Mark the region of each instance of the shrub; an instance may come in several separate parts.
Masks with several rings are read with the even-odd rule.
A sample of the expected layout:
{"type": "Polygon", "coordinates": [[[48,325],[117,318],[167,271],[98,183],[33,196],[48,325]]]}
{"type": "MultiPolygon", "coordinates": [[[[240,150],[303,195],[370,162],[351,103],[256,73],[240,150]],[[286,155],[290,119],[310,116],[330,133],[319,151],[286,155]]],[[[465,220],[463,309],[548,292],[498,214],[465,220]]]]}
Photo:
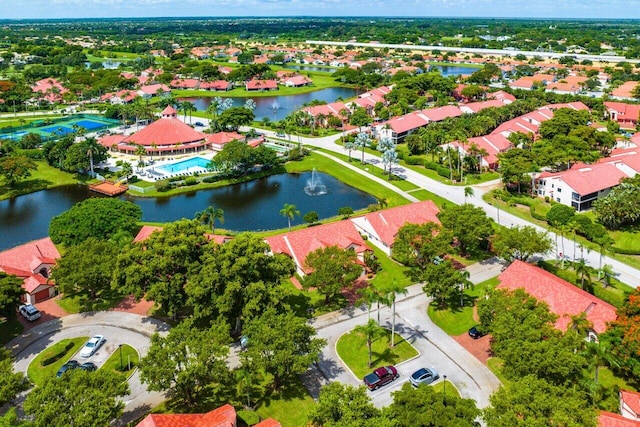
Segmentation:
{"type": "Polygon", "coordinates": [[[59,360],[66,355],[68,351],[74,347],[74,343],[73,342],[69,342],[66,346],[57,353],[48,358],[42,360],[41,363],[42,366],[47,366],[59,360]]]}
{"type": "Polygon", "coordinates": [[[211,183],[216,182],[218,178],[214,176],[210,176],[205,178],[201,181],[207,183],[211,183]]]}
{"type": "Polygon", "coordinates": [[[194,177],[189,177],[184,181],[184,185],[189,186],[196,185],[198,182],[196,178],[194,177]]]}
{"type": "Polygon", "coordinates": [[[414,156],[408,156],[404,159],[407,165],[418,165],[422,166],[424,164],[424,160],[422,158],[414,156]]]}
{"type": "Polygon", "coordinates": [[[237,413],[238,418],[245,422],[247,426],[252,426],[259,423],[260,419],[259,415],[255,412],[250,410],[239,410],[237,413]]]}
{"type": "Polygon", "coordinates": [[[155,181],[154,186],[156,190],[160,192],[169,190],[172,186],[170,182],[167,180],[157,180],[159,181],[155,181]]]}

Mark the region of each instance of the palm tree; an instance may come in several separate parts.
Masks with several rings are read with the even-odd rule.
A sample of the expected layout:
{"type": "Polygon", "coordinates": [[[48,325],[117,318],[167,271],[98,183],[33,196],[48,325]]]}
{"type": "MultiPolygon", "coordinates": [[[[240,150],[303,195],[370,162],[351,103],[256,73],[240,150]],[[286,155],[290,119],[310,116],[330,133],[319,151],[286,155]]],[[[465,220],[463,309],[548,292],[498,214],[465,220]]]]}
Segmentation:
{"type": "Polygon", "coordinates": [[[370,139],[368,135],[368,134],[361,132],[356,135],[355,145],[362,148],[362,158],[361,162],[364,163],[364,157],[365,147],[370,143],[370,139]]]}
{"type": "Polygon", "coordinates": [[[617,361],[610,353],[607,343],[603,342],[594,342],[592,341],[587,343],[585,352],[588,360],[590,360],[594,369],[594,379],[596,386],[599,382],[599,368],[602,366],[607,366],[618,367],[619,365],[617,361]]]}
{"type": "Polygon", "coordinates": [[[464,289],[468,289],[473,287],[473,283],[469,280],[470,276],[470,275],[469,271],[465,270],[460,270],[459,273],[460,281],[459,286],[460,284],[460,307],[464,307],[464,289]]]}
{"type": "Polygon", "coordinates": [[[372,286],[368,286],[357,290],[360,297],[356,302],[356,304],[366,304],[368,313],[368,319],[371,319],[371,310],[373,303],[377,301],[380,295],[376,288],[372,286]]]}
{"type": "Polygon", "coordinates": [[[368,353],[368,366],[371,367],[372,365],[372,344],[375,339],[382,335],[383,329],[372,319],[368,319],[367,324],[363,325],[359,325],[354,328],[355,331],[360,333],[364,335],[367,343],[368,353]]]}
{"type": "Polygon", "coordinates": [[[584,289],[584,285],[585,277],[586,277],[589,284],[591,281],[590,272],[590,268],[584,258],[580,258],[579,260],[574,263],[574,269],[577,275],[580,276],[581,284],[581,288],[584,289]]]}
{"type": "Polygon", "coordinates": [[[388,205],[388,199],[383,197],[378,199],[378,204],[381,210],[387,207],[388,205]]]}
{"type": "Polygon", "coordinates": [[[391,304],[392,312],[392,318],[391,347],[393,348],[395,344],[394,340],[395,340],[396,303],[396,298],[398,294],[405,295],[407,294],[407,290],[402,286],[394,279],[391,284],[387,291],[386,298],[385,300],[387,305],[391,304]]]}
{"type": "Polygon", "coordinates": [[[87,149],[87,155],[90,161],[90,166],[91,176],[95,178],[93,158],[93,155],[99,151],[100,147],[95,138],[93,137],[89,137],[85,139],[84,143],[87,149]]]}
{"type": "Polygon", "coordinates": [[[216,208],[210,205],[206,209],[202,211],[196,212],[195,219],[196,219],[205,225],[210,225],[212,234],[214,232],[215,224],[216,219],[219,220],[220,224],[224,224],[224,211],[220,208],[216,208]]]}
{"type": "Polygon", "coordinates": [[[283,209],[279,210],[281,215],[286,217],[288,221],[288,228],[290,232],[291,230],[291,221],[295,216],[299,216],[301,211],[297,210],[297,209],[295,205],[291,204],[286,204],[285,202],[283,209]]]}
{"type": "Polygon", "coordinates": [[[468,186],[464,188],[464,195],[465,205],[466,203],[467,197],[473,197],[474,195],[474,189],[471,187],[468,186]]]}
{"type": "Polygon", "coordinates": [[[145,147],[141,145],[137,145],[135,151],[135,155],[138,155],[139,157],[139,161],[142,162],[142,156],[146,155],[146,151],[145,147]]]}
{"type": "Polygon", "coordinates": [[[604,288],[606,288],[609,286],[611,278],[615,276],[616,274],[611,265],[607,264],[606,263],[603,267],[598,270],[598,277],[601,278],[604,288]]]}
{"type": "Polygon", "coordinates": [[[355,142],[352,140],[344,140],[344,144],[343,145],[344,149],[348,150],[348,161],[351,162],[351,151],[357,148],[355,142]]]}

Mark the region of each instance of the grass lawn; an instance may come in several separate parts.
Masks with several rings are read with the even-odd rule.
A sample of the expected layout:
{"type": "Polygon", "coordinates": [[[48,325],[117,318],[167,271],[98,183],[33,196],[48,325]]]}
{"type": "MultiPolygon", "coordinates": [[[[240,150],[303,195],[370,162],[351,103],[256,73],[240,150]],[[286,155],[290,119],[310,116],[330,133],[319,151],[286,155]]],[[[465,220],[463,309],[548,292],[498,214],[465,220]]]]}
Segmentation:
{"type": "Polygon", "coordinates": [[[307,425],[307,416],[310,411],[316,404],[302,383],[297,380],[290,384],[280,392],[261,398],[256,410],[261,419],[272,418],[277,420],[281,423],[283,427],[299,427],[307,425]]]}
{"type": "Polygon", "coordinates": [[[102,311],[111,309],[117,305],[124,297],[123,295],[109,288],[97,293],[99,294],[96,299],[91,299],[89,293],[81,293],[66,295],[64,295],[55,302],[68,313],[72,314],[77,313],[91,311],[102,311]]]}
{"type": "Polygon", "coordinates": [[[448,335],[455,336],[463,334],[470,328],[478,323],[473,317],[474,306],[478,298],[482,297],[486,291],[495,287],[499,283],[496,277],[475,285],[473,289],[465,290],[464,307],[455,306],[450,308],[438,308],[431,303],[428,308],[428,314],[435,324],[445,331],[448,335]]]}
{"type": "Polygon", "coordinates": [[[76,184],[90,179],[90,177],[80,177],[60,170],[48,165],[45,161],[36,161],[37,166],[37,170],[32,172],[32,176],[24,180],[20,181],[11,188],[6,185],[0,185],[0,200],[7,199],[13,197],[63,185],[76,184]]]}
{"type": "Polygon", "coordinates": [[[100,369],[106,370],[114,373],[118,375],[122,375],[124,378],[128,378],[138,365],[139,361],[139,355],[136,349],[129,345],[123,344],[121,348],[121,355],[119,348],[115,350],[100,369]],[[122,358],[123,368],[121,370],[121,356],[122,358]],[[130,369],[126,369],[129,363],[130,361],[130,369]]]}
{"type": "Polygon", "coordinates": [[[502,370],[504,363],[502,359],[498,357],[490,357],[487,362],[487,366],[498,378],[502,384],[506,387],[510,386],[510,382],[504,375],[502,370]]]}
{"type": "Polygon", "coordinates": [[[23,329],[24,329],[21,323],[17,319],[9,320],[3,319],[0,322],[0,345],[4,346],[5,345],[14,338],[22,333],[23,329]]]}
{"type": "Polygon", "coordinates": [[[380,269],[375,276],[370,282],[374,286],[379,290],[385,292],[394,282],[404,287],[411,285],[412,281],[404,274],[406,268],[392,259],[376,246],[368,242],[367,245],[373,251],[380,264],[380,269]]]}
{"type": "Polygon", "coordinates": [[[442,393],[446,392],[446,396],[459,398],[461,397],[458,391],[454,385],[448,380],[444,380],[432,385],[432,386],[436,392],[442,393]]]}
{"type": "Polygon", "coordinates": [[[328,304],[325,301],[325,297],[316,290],[297,289],[288,278],[284,286],[291,292],[287,298],[287,302],[298,316],[303,317],[308,317],[311,311],[313,316],[317,316],[334,311],[339,310],[347,306],[348,302],[344,297],[337,298],[328,304]]]}
{"type": "Polygon", "coordinates": [[[365,336],[361,333],[356,331],[352,331],[341,336],[338,340],[336,346],[337,353],[342,360],[351,370],[356,377],[362,378],[373,370],[374,368],[385,365],[397,364],[415,357],[420,353],[407,341],[396,333],[395,340],[395,347],[391,349],[390,345],[391,331],[384,329],[384,335],[374,341],[372,345],[372,366],[368,366],[368,351],[365,336]]]}
{"type": "Polygon", "coordinates": [[[640,254],[640,233],[633,231],[623,231],[619,230],[609,232],[609,234],[615,241],[614,247],[622,249],[636,251],[640,254]]]}
{"type": "Polygon", "coordinates": [[[64,339],[50,346],[35,357],[28,367],[27,375],[32,382],[37,385],[42,385],[46,379],[54,376],[61,366],[69,360],[71,356],[75,354],[88,339],[90,337],[77,337],[70,339],[64,339]],[[53,356],[64,351],[65,347],[72,342],[73,346],[62,355],[57,361],[46,366],[41,366],[41,361],[53,356]]]}

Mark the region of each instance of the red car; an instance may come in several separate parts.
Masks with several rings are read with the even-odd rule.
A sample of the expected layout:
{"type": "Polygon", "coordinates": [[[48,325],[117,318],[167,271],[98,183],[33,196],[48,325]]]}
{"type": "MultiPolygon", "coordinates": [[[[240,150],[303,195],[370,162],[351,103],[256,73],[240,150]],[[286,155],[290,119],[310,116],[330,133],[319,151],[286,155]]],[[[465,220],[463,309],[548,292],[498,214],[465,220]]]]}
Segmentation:
{"type": "Polygon", "coordinates": [[[363,380],[366,386],[371,390],[375,390],[382,386],[390,383],[397,379],[400,376],[394,366],[387,366],[378,368],[371,373],[365,376],[363,380]]]}

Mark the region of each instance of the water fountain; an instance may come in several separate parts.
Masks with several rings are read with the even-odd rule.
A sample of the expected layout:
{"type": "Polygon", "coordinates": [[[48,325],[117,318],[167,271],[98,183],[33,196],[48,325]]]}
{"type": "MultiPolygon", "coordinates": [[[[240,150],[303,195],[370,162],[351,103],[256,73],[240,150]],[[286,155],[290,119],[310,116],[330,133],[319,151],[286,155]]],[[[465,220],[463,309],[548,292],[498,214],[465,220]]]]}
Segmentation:
{"type": "Polygon", "coordinates": [[[322,183],[321,179],[316,175],[316,170],[315,167],[312,171],[311,179],[307,180],[307,184],[304,188],[305,193],[310,196],[318,196],[322,195],[327,194],[327,189],[326,185],[322,183]]]}
{"type": "Polygon", "coordinates": [[[274,123],[276,120],[276,116],[278,111],[280,107],[278,102],[276,101],[278,100],[274,100],[270,107],[273,113],[274,117],[274,123]]]}

